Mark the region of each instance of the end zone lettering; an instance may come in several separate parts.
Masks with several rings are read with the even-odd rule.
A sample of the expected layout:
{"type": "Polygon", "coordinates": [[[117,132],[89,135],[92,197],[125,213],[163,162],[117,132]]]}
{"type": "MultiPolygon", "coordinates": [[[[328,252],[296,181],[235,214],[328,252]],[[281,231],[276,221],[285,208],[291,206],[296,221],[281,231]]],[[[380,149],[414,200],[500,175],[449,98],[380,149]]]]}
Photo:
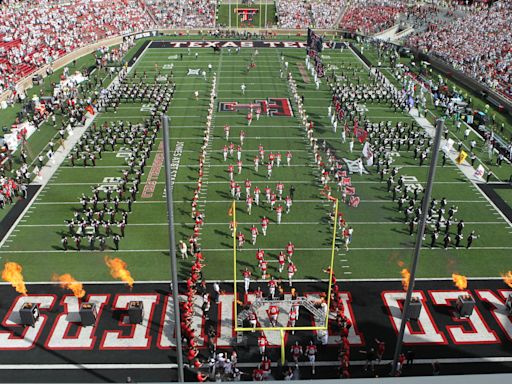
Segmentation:
{"type": "MultiPolygon", "coordinates": [[[[87,296],[80,300],[51,284],[30,284],[28,296],[18,296],[10,286],[0,285],[0,360],[20,364],[62,364],[62,355],[75,364],[94,364],[105,362],[112,364],[165,364],[174,361],[175,327],[172,301],[167,283],[137,283],[130,291],[122,284],[85,284],[87,296]],[[33,328],[20,325],[19,309],[25,302],[38,303],[41,315],[33,328]],[[78,311],[81,302],[95,302],[98,310],[94,326],[83,327],[78,311]],[[131,301],[144,301],[143,321],[132,325],[127,320],[127,304],[131,301]]],[[[451,287],[451,280],[418,281],[414,294],[422,303],[422,311],[418,320],[411,320],[406,328],[405,345],[412,348],[424,359],[462,359],[477,356],[482,360],[509,356],[512,351],[512,317],[505,303],[512,290],[504,288],[503,282],[498,280],[471,280],[473,288],[461,291],[451,287]],[[458,295],[470,294],[475,300],[475,310],[471,316],[459,318],[454,305],[458,295]]],[[[357,361],[364,361],[357,351],[372,343],[375,338],[385,341],[386,345],[392,345],[398,332],[405,293],[400,287],[400,281],[359,282],[343,282],[345,289],[340,292],[344,315],[351,320],[352,326],[349,330],[348,339],[357,361]]],[[[196,332],[198,348],[205,353],[210,340],[219,348],[231,348],[239,342],[239,336],[234,330],[234,302],[247,302],[254,298],[253,294],[244,295],[240,292],[236,300],[230,291],[231,283],[221,283],[222,291],[218,304],[212,304],[207,318],[202,313],[203,296],[194,296],[193,328],[196,332]],[[208,331],[212,326],[216,335],[212,340],[208,337],[208,331]]],[[[320,359],[325,362],[336,361],[340,335],[335,313],[329,315],[329,330],[326,347],[320,359]]],[[[319,284],[314,282],[297,282],[296,288],[304,295],[313,299],[319,296],[319,284]]],[[[279,332],[266,331],[270,353],[277,353],[281,343],[279,332]]],[[[301,307],[298,326],[314,326],[314,315],[301,307]]],[[[257,348],[257,333],[245,332],[242,346],[249,350],[257,348]]],[[[294,336],[304,343],[317,338],[315,331],[297,331],[294,336]]],[[[283,303],[280,312],[279,322],[285,324],[288,320],[289,306],[283,303]]],[[[268,325],[269,320],[266,308],[257,312],[257,322],[268,325]]],[[[244,362],[252,362],[250,353],[239,357],[244,362]]],[[[291,334],[287,333],[284,339],[290,341],[291,334]]],[[[209,283],[207,290],[213,289],[209,283]]]]}
{"type": "MultiPolygon", "coordinates": [[[[192,41],[152,41],[149,48],[211,48],[215,47],[224,48],[299,48],[306,49],[306,43],[301,41],[290,41],[286,42],[270,41],[192,41]]],[[[341,46],[345,46],[344,43],[335,43],[334,48],[340,48],[341,46]]],[[[333,48],[330,43],[324,43],[324,48],[333,48]]]]}

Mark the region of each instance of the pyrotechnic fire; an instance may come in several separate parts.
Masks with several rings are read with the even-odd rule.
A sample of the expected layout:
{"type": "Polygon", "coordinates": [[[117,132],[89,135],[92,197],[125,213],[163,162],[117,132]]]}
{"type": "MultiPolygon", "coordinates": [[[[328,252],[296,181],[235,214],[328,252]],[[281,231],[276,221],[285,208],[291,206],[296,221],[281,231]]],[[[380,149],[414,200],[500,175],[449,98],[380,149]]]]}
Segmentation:
{"type": "Polygon", "coordinates": [[[134,280],[131,275],[131,273],[126,269],[127,265],[124,261],[119,258],[110,259],[107,255],[104,259],[106,264],[109,268],[111,274],[113,278],[123,280],[131,289],[134,284],[134,280]]]}
{"type": "Polygon", "coordinates": [[[508,271],[507,273],[501,275],[504,281],[508,286],[512,288],[512,271],[508,271]]]}
{"type": "Polygon", "coordinates": [[[404,268],[401,271],[402,281],[402,285],[404,290],[407,290],[409,285],[410,277],[410,273],[408,269],[404,268]]]}
{"type": "Polygon", "coordinates": [[[14,262],[7,262],[4,266],[2,273],[2,279],[7,282],[11,283],[11,285],[15,288],[17,292],[27,296],[27,291],[22,273],[22,266],[14,262]]]}
{"type": "Polygon", "coordinates": [[[83,288],[83,284],[77,281],[69,274],[58,275],[57,273],[52,276],[52,280],[60,283],[60,286],[65,289],[68,289],[72,291],[75,297],[80,298],[85,296],[86,292],[83,288]]]}
{"type": "Polygon", "coordinates": [[[463,290],[467,288],[467,279],[465,276],[453,273],[452,276],[453,281],[458,289],[463,290]]]}

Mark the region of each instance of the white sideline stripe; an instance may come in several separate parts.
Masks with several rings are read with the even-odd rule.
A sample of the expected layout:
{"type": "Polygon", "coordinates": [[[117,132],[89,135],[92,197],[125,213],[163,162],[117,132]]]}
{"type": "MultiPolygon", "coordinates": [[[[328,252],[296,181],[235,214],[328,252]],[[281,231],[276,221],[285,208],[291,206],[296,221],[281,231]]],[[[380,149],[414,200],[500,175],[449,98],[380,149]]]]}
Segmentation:
{"type": "MultiPolygon", "coordinates": [[[[179,365],[171,363],[162,363],[160,364],[10,364],[0,365],[0,370],[71,370],[94,369],[98,370],[139,369],[176,369],[179,365]]],[[[443,364],[459,364],[482,363],[495,363],[512,362],[512,357],[488,357],[466,358],[451,358],[429,359],[415,359],[413,364],[430,364],[436,361],[443,364]]],[[[332,366],[339,366],[339,361],[317,361],[314,364],[318,367],[323,366],[327,367],[332,366]]],[[[237,366],[243,368],[256,366],[260,363],[258,362],[238,363],[237,366]]],[[[361,366],[366,365],[366,360],[351,360],[350,365],[361,366]]],[[[310,362],[299,362],[298,365],[302,367],[310,367],[310,362]]],[[[380,366],[388,365],[393,361],[389,360],[382,360],[380,366]]],[[[279,363],[273,362],[271,367],[277,367],[279,363]]]]}
{"type": "MultiPolygon", "coordinates": [[[[169,248],[161,249],[121,249],[117,251],[110,249],[104,252],[97,250],[92,251],[85,249],[81,250],[80,253],[99,253],[112,252],[117,253],[148,252],[169,252],[169,248]]],[[[359,248],[353,247],[348,250],[350,251],[389,250],[413,250],[415,247],[377,247],[359,248]]],[[[63,250],[25,250],[23,251],[5,251],[6,254],[19,254],[42,253],[50,254],[51,253],[63,253],[63,250]]],[[[471,247],[471,250],[512,250],[512,246],[508,247],[487,247],[471,247]]],[[[298,251],[331,251],[333,248],[294,248],[298,251]]],[[[208,249],[206,248],[201,250],[204,252],[224,252],[229,251],[233,248],[208,249]]],[[[425,246],[424,251],[445,251],[443,247],[438,247],[431,249],[425,246]]],[[[255,251],[259,248],[244,248],[238,251],[255,251]]],[[[283,248],[265,248],[266,251],[279,251],[283,248]]],[[[76,252],[78,251],[72,250],[70,252],[76,252]]],[[[453,247],[449,250],[455,250],[453,247]]],[[[461,250],[466,248],[461,247],[461,250]]]]}

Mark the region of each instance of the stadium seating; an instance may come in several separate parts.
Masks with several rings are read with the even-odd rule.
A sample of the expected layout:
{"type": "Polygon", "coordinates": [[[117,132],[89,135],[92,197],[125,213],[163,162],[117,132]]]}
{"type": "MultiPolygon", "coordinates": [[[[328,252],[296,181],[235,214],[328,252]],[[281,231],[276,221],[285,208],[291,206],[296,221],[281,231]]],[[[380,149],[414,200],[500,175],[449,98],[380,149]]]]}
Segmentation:
{"type": "Polygon", "coordinates": [[[146,29],[150,26],[150,19],[143,15],[139,0],[80,1],[63,4],[59,1],[53,0],[28,1],[23,2],[13,1],[0,5],[0,93],[13,86],[16,81],[32,72],[37,68],[52,62],[59,57],[80,47],[110,36],[146,29]]]}
{"type": "Polygon", "coordinates": [[[276,6],[278,17],[278,23],[281,28],[299,29],[308,27],[312,25],[311,12],[309,6],[309,4],[302,0],[280,1],[276,1],[276,6]]]}
{"type": "Polygon", "coordinates": [[[512,78],[512,47],[510,39],[510,34],[512,22],[512,3],[500,2],[489,8],[477,9],[473,12],[468,13],[451,21],[440,24],[431,24],[427,31],[415,35],[409,38],[408,45],[419,48],[441,58],[460,70],[490,87],[499,91],[508,97],[512,97],[512,90],[511,86],[512,78]]]}
{"type": "MultiPolygon", "coordinates": [[[[496,31],[509,31],[512,24],[512,4],[504,2],[498,2],[490,8],[479,1],[468,7],[465,2],[440,0],[428,7],[420,6],[408,7],[406,0],[356,0],[346,3],[342,0],[288,0],[277,0],[276,5],[279,27],[284,28],[300,29],[312,26],[316,28],[332,28],[344,10],[340,23],[340,29],[369,34],[376,33],[392,26],[401,16],[417,27],[418,32],[407,40],[410,46],[417,47],[438,56],[469,75],[512,98],[511,73],[512,50],[509,39],[510,33],[496,33],[496,31]],[[445,14],[441,12],[432,12],[437,9],[447,10],[445,14]]],[[[58,0],[8,0],[0,4],[0,93],[13,87],[15,83],[35,70],[78,48],[107,37],[150,28],[156,26],[167,28],[214,28],[217,2],[213,0],[115,0],[83,1],[64,3],[58,0]]]]}
{"type": "Polygon", "coordinates": [[[165,28],[209,28],[215,26],[215,20],[216,2],[212,0],[146,0],[147,8],[149,12],[153,15],[158,25],[165,28]]]}
{"type": "Polygon", "coordinates": [[[352,32],[359,32],[367,34],[372,34],[386,29],[394,25],[395,21],[399,14],[405,10],[405,2],[401,1],[363,0],[356,0],[351,2],[348,8],[341,19],[340,26],[341,29],[352,32]]]}
{"type": "Polygon", "coordinates": [[[315,28],[333,28],[339,16],[343,9],[344,4],[344,0],[328,0],[324,1],[318,0],[311,0],[311,10],[315,28]]]}

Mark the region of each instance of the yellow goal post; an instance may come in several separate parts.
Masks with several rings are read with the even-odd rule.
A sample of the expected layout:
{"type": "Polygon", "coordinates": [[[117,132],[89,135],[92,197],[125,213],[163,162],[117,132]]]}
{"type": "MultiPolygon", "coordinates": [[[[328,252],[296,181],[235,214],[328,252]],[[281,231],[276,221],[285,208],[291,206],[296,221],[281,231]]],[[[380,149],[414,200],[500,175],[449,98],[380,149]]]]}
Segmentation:
{"type": "Polygon", "coordinates": [[[233,200],[228,213],[232,218],[233,255],[233,282],[234,312],[235,332],[256,331],[280,331],[283,335],[283,331],[314,331],[323,330],[327,331],[329,318],[332,284],[336,246],[336,242],[337,224],[339,200],[335,199],[335,209],[334,222],[332,234],[330,268],[327,298],[327,311],[324,326],[302,326],[292,327],[288,326],[280,327],[258,327],[254,328],[250,327],[238,327],[238,312],[237,271],[237,228],[238,224],[236,220],[236,200],[233,200]]]}

